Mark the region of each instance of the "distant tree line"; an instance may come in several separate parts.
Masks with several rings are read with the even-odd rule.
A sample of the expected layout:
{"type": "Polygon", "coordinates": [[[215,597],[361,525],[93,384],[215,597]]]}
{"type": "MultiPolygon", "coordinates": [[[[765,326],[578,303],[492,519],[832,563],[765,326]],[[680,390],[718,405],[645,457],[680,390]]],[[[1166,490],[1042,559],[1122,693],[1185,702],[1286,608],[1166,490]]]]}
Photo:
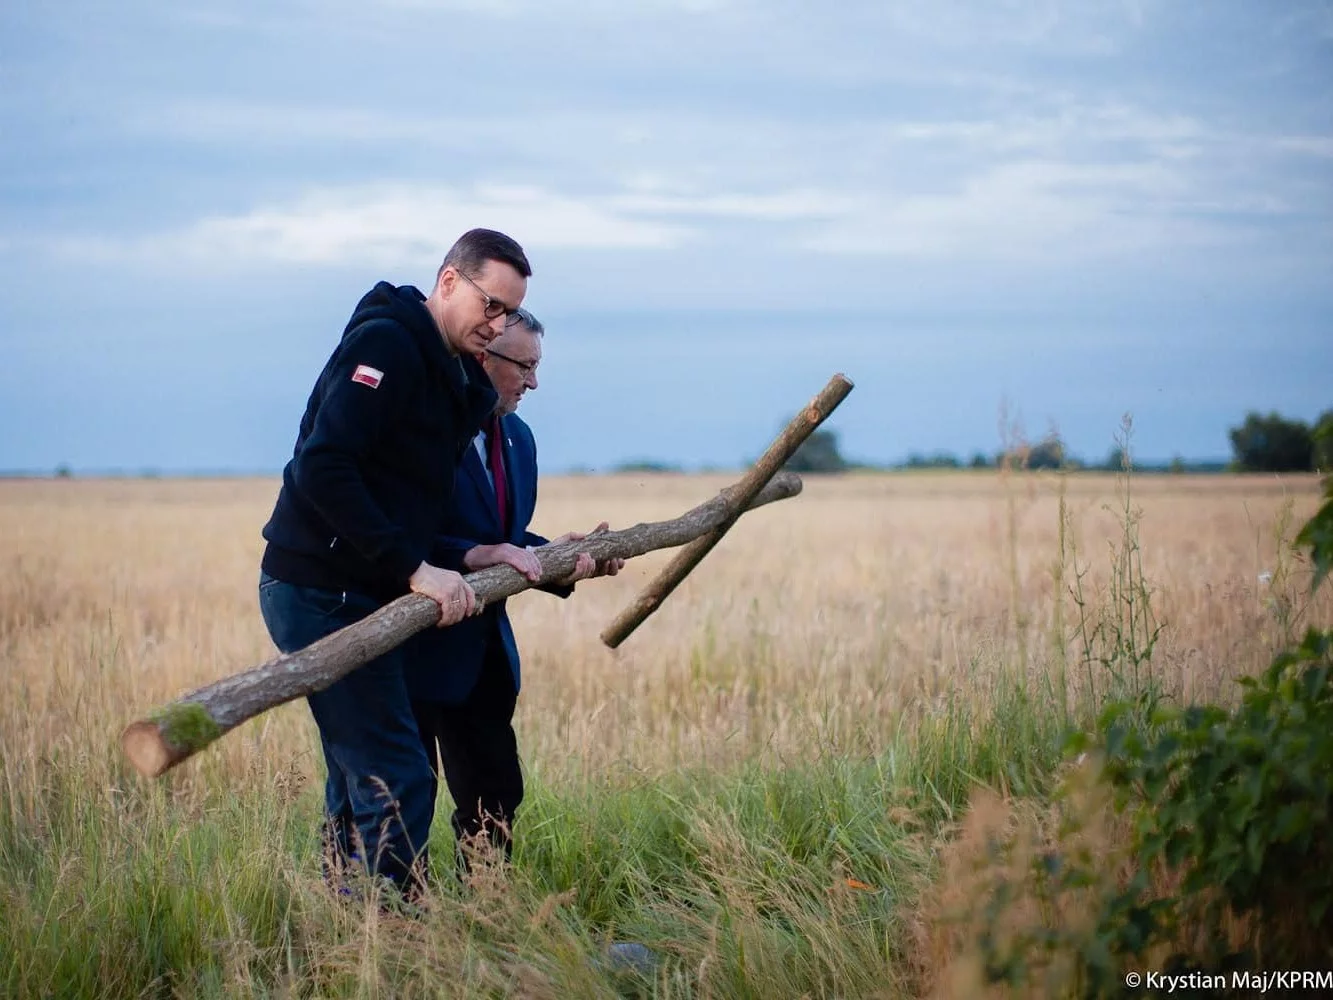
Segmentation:
{"type": "Polygon", "coordinates": [[[786,468],[796,473],[836,473],[845,471],[852,466],[841,454],[837,432],[827,428],[818,428],[812,432],[798,448],[786,464],[786,468]]]}
{"type": "Polygon", "coordinates": [[[1301,421],[1286,419],[1274,411],[1266,415],[1250,412],[1241,426],[1231,429],[1229,433],[1236,467],[1246,471],[1282,472],[1289,471],[1333,471],[1333,409],[1324,412],[1312,426],[1301,421]]]}
{"type": "MultiPolygon", "coordinates": [[[[1333,472],[1333,409],[1329,409],[1311,424],[1272,413],[1248,412],[1241,424],[1228,430],[1233,455],[1230,461],[1198,462],[1176,457],[1167,463],[1156,465],[1132,462],[1135,470],[1186,473],[1253,472],[1333,472]]],[[[1127,466],[1124,448],[1116,445],[1101,462],[1087,463],[1070,454],[1060,435],[1052,433],[1036,442],[991,453],[976,452],[964,459],[945,451],[910,454],[906,460],[888,468],[911,469],[1013,468],[1119,471],[1127,466]]],[[[837,431],[823,426],[812,432],[785,465],[789,470],[804,474],[835,474],[857,469],[886,468],[850,460],[843,455],[837,431]]],[[[613,471],[625,473],[682,473],[687,471],[683,464],[646,458],[627,460],[613,467],[613,471]]],[[[75,474],[69,465],[63,463],[53,471],[56,478],[70,478],[75,474]]],[[[588,474],[593,470],[583,467],[566,470],[567,474],[588,474]]],[[[156,476],[154,471],[146,470],[140,476],[156,476]]],[[[728,471],[721,467],[695,471],[728,471]]]]}
{"type": "MultiPolygon", "coordinates": [[[[1118,472],[1131,463],[1136,469],[1173,472],[1333,472],[1333,409],[1327,410],[1312,424],[1274,414],[1248,413],[1241,425],[1228,429],[1233,452],[1230,462],[1190,462],[1178,456],[1165,465],[1151,466],[1128,462],[1124,447],[1117,444],[1100,463],[1087,463],[1070,454],[1059,434],[1050,434],[1036,442],[990,454],[976,452],[967,460],[943,451],[927,454],[913,453],[896,468],[921,469],[997,468],[1004,466],[1029,469],[1095,469],[1118,472]]],[[[787,463],[787,468],[799,473],[837,473],[864,466],[849,460],[841,453],[837,432],[826,427],[815,430],[787,463]]]]}
{"type": "MultiPolygon", "coordinates": [[[[1116,445],[1101,462],[1086,462],[1071,454],[1058,434],[1050,434],[1035,442],[989,454],[977,452],[964,459],[943,450],[928,454],[914,453],[893,468],[907,469],[979,469],[1007,467],[1034,470],[1091,470],[1120,471],[1130,465],[1137,470],[1184,473],[1333,471],[1333,409],[1329,409],[1311,424],[1273,414],[1248,413],[1241,425],[1228,429],[1233,453],[1230,461],[1199,462],[1177,457],[1165,464],[1153,465],[1128,461],[1124,446],[1116,445]]],[[[871,466],[849,460],[843,455],[837,431],[823,426],[812,432],[785,465],[789,470],[804,474],[834,474],[871,466]]],[[[681,465],[645,460],[621,463],[616,472],[684,472],[681,465]]]]}

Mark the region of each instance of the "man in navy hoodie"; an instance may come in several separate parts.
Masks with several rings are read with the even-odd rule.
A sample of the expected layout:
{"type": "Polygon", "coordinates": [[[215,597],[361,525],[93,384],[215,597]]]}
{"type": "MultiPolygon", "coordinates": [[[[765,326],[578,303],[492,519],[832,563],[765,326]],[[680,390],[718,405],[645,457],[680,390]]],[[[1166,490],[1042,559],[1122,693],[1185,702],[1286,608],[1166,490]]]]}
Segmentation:
{"type": "MultiPolygon", "coordinates": [[[[463,551],[441,540],[458,461],[496,404],[497,393],[476,357],[516,319],[532,271],[522,248],[508,236],[491,230],[469,230],[444,257],[429,297],[414,287],[378,282],[358,303],[311,393],[270,520],[265,526],[258,599],[273,643],[283,652],[295,651],[364,617],[408,591],[426,594],[441,604],[440,627],[453,625],[476,611],[475,594],[461,577],[463,551]]],[[[410,899],[421,887],[435,784],[415,723],[403,677],[404,653],[400,646],[307,698],[320,735],[327,769],[324,871],[333,880],[341,866],[358,859],[373,873],[387,877],[410,899]]]]}

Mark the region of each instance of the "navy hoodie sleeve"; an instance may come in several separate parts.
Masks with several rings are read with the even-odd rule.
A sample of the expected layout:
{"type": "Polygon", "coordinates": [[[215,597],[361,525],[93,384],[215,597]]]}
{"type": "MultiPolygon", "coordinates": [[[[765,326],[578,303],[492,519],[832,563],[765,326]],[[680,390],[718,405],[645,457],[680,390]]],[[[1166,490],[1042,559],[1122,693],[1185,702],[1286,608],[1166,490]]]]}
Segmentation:
{"type": "Polygon", "coordinates": [[[463,562],[466,552],[480,543],[464,539],[447,536],[439,536],[433,541],[429,560],[433,565],[463,573],[469,572],[463,562]]]}
{"type": "Polygon", "coordinates": [[[366,559],[380,566],[386,578],[405,583],[427,555],[414,546],[404,529],[389,519],[369,491],[360,470],[375,457],[376,449],[392,445],[385,442],[413,395],[421,391],[423,376],[420,355],[406,330],[392,322],[370,322],[350,332],[326,371],[322,398],[311,432],[294,465],[293,475],[302,492],[336,531],[339,544],[350,544],[366,559]]]}

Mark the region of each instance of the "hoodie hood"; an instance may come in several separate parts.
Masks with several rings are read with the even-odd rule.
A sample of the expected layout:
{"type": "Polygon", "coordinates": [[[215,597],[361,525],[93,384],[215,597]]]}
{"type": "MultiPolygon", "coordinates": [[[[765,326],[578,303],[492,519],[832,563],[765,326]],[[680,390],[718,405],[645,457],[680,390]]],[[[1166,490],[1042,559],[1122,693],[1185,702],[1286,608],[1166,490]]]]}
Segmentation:
{"type": "Polygon", "coordinates": [[[352,330],[365,323],[380,320],[395,321],[411,332],[425,360],[431,367],[447,371],[457,368],[457,357],[450,352],[433,318],[425,306],[426,298],[414,285],[395,286],[385,281],[380,281],[357,302],[343,334],[344,341],[352,330]]]}

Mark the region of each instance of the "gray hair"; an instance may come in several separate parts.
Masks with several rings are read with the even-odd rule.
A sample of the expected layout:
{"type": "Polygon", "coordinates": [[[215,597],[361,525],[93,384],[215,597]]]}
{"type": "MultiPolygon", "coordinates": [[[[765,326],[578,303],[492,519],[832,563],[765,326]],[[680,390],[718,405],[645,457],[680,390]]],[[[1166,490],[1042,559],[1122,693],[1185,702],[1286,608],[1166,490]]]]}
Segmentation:
{"type": "Polygon", "coordinates": [[[540,335],[544,335],[544,326],[533,314],[524,308],[519,307],[515,312],[523,326],[535,334],[540,335]]]}

